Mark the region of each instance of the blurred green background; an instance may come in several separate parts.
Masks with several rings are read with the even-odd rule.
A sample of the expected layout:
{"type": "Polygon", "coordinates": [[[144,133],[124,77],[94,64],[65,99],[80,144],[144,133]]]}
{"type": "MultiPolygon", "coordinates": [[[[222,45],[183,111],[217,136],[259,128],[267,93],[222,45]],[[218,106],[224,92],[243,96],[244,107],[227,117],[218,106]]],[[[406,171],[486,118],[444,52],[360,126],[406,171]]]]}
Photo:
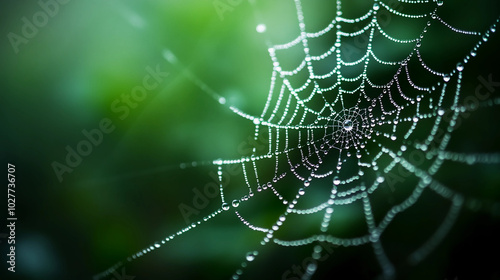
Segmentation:
{"type": "MultiPolygon", "coordinates": [[[[44,24],[29,32],[31,38],[13,42],[10,33],[23,34],[24,16],[30,21],[44,8],[36,1],[2,1],[0,12],[0,30],[4,37],[0,46],[1,79],[0,84],[2,162],[16,164],[17,274],[6,273],[6,240],[0,242],[2,279],[86,279],[187,225],[179,209],[179,204],[192,204],[193,188],[202,189],[213,180],[212,175],[216,170],[213,166],[199,166],[182,169],[179,164],[242,157],[239,145],[253,135],[254,124],[230,112],[228,106],[235,106],[252,115],[259,115],[267,98],[272,68],[266,42],[283,43],[295,38],[298,32],[293,1],[258,1],[254,8],[246,1],[219,1],[230,6],[230,10],[218,13],[212,1],[196,0],[148,1],[70,1],[58,4],[53,16],[36,18],[44,24]],[[63,173],[61,182],[54,171],[54,161],[64,164],[68,146],[74,149],[85,137],[82,131],[98,129],[102,119],[109,119],[115,130],[103,134],[102,141],[69,173],[63,173]],[[142,82],[150,67],[169,74],[141,101],[129,108],[129,114],[113,109],[114,101],[123,106],[122,94],[128,94],[142,82]],[[191,81],[193,74],[226,100],[225,105],[191,81]],[[263,34],[255,32],[256,22],[264,22],[269,30],[263,34]],[[167,50],[180,62],[174,65],[164,58],[167,50]]],[[[499,191],[500,174],[498,165],[458,166],[443,166],[438,178],[469,196],[486,199],[488,203],[469,205],[449,235],[432,256],[416,267],[402,264],[400,278],[411,279],[473,279],[500,279],[498,255],[488,256],[500,249],[500,222],[499,191]]],[[[241,224],[234,215],[224,214],[125,267],[126,273],[140,279],[228,279],[238,267],[247,252],[257,247],[262,237],[241,224]]],[[[388,238],[387,252],[403,253],[425,241],[424,232],[437,227],[448,209],[430,198],[416,209],[408,212],[388,238]]],[[[478,111],[456,132],[454,145],[463,151],[499,152],[498,108],[494,107],[478,111]]],[[[317,276],[333,275],[341,279],[371,279],[380,273],[370,246],[337,248],[317,276]]],[[[485,30],[500,14],[498,1],[447,1],[441,13],[449,22],[464,29],[485,30]]],[[[280,279],[282,273],[308,256],[310,247],[293,250],[268,244],[259,261],[245,271],[248,278],[280,279]]],[[[444,71],[453,69],[458,57],[463,57],[476,41],[437,32],[429,36],[428,54],[434,66],[444,71]]],[[[493,36],[467,68],[463,92],[472,92],[478,83],[478,75],[500,80],[498,48],[499,36],[493,36]]],[[[325,1],[304,1],[308,24],[318,30],[334,17],[335,6],[325,1]]],[[[275,218],[276,208],[267,208],[256,201],[245,210],[264,222],[275,218]]],[[[359,17],[373,5],[369,0],[344,3],[344,10],[359,17]]],[[[416,28],[409,23],[396,21],[387,27],[404,37],[416,28]]],[[[360,230],[348,220],[358,220],[359,213],[350,212],[339,225],[347,233],[360,230]]],[[[192,222],[210,213],[220,205],[217,197],[198,215],[192,216],[192,222]]],[[[242,183],[236,176],[231,186],[240,187],[242,183]]],[[[6,210],[5,199],[1,199],[0,205],[6,210]]],[[[382,55],[392,55],[388,48],[382,55]]]]}

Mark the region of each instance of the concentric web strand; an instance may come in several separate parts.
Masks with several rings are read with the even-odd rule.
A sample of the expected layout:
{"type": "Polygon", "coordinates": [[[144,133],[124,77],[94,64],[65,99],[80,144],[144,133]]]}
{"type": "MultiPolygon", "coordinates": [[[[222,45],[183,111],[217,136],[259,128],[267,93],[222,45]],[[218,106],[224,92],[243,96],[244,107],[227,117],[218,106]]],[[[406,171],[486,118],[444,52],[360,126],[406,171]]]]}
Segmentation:
{"type": "MultiPolygon", "coordinates": [[[[321,266],[319,262],[325,254],[324,243],[345,247],[370,246],[384,279],[396,278],[398,270],[383,244],[384,234],[395,218],[416,204],[427,192],[436,195],[447,208],[447,213],[440,225],[407,258],[408,263],[417,264],[427,257],[446,237],[468,199],[462,193],[441,183],[436,174],[446,162],[467,165],[482,164],[491,165],[500,164],[500,153],[463,153],[448,148],[454,133],[462,125],[463,115],[500,105],[500,97],[489,94],[474,95],[461,89],[468,65],[495,32],[498,19],[483,30],[463,30],[448,23],[440,12],[445,2],[425,0],[375,1],[365,14],[354,18],[343,13],[344,1],[337,0],[332,10],[330,23],[318,30],[310,30],[302,1],[294,0],[299,35],[287,43],[269,45],[268,50],[273,69],[267,101],[260,115],[248,114],[237,108],[230,107],[232,111],[255,125],[255,141],[263,133],[268,137],[268,145],[263,152],[253,148],[252,155],[231,159],[218,159],[211,162],[220,180],[220,208],[188,226],[139,251],[94,278],[112,277],[114,271],[128,262],[138,261],[144,255],[159,248],[168,251],[168,244],[187,232],[219,215],[235,215],[240,222],[263,238],[254,250],[242,253],[240,267],[236,267],[231,279],[244,278],[247,271],[252,269],[263,251],[271,246],[294,247],[310,247],[310,261],[300,279],[310,279],[321,266]],[[434,29],[476,42],[453,63],[435,63],[440,54],[429,54],[425,46],[434,29]],[[365,233],[354,237],[344,237],[336,233],[337,219],[343,219],[346,209],[357,209],[365,224],[365,233]],[[260,199],[273,202],[282,210],[272,217],[272,223],[258,224],[246,215],[245,204],[258,203],[260,199]],[[413,28],[402,36],[385,29],[381,12],[409,22],[413,28]],[[241,168],[241,184],[222,185],[225,165],[241,168]],[[377,210],[380,200],[389,187],[396,197],[390,205],[377,210]],[[291,225],[305,225],[301,235],[290,229],[291,225]],[[296,222],[302,219],[318,221],[314,228],[309,228],[309,223],[296,222]],[[352,51],[353,44],[359,52],[352,51]]],[[[165,56],[171,61],[175,61],[173,54],[166,51],[165,56]]]]}

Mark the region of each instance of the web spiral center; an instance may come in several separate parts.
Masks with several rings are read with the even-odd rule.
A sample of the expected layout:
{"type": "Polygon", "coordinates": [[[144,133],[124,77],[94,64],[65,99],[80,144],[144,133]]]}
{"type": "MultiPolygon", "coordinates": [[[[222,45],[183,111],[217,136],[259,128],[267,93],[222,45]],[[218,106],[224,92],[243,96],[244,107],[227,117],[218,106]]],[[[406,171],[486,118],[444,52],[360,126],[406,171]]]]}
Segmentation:
{"type": "Polygon", "coordinates": [[[332,115],[333,120],[328,125],[328,129],[330,130],[327,135],[331,135],[330,146],[340,149],[348,149],[352,147],[359,148],[365,146],[366,140],[371,138],[372,128],[372,123],[369,119],[367,113],[367,109],[360,109],[356,106],[343,110],[336,114],[332,115]]]}

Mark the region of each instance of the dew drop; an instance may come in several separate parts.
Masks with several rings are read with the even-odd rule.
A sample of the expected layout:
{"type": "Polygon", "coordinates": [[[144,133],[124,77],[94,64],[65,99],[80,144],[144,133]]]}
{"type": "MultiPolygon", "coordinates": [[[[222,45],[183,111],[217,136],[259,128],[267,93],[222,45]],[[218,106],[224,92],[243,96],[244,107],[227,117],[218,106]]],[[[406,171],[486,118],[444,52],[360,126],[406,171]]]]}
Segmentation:
{"type": "Polygon", "coordinates": [[[456,67],[457,70],[461,72],[462,71],[464,70],[464,66],[463,63],[458,63],[456,67]]]}
{"type": "Polygon", "coordinates": [[[259,33],[264,33],[266,30],[267,29],[265,24],[258,24],[256,28],[256,31],[259,33]]]}
{"type": "Polygon", "coordinates": [[[232,206],[236,208],[237,207],[239,206],[240,202],[239,200],[233,200],[232,202],[232,206]]]}
{"type": "Polygon", "coordinates": [[[439,116],[440,116],[444,115],[445,111],[443,109],[439,109],[437,112],[439,116]]]}
{"type": "Polygon", "coordinates": [[[309,273],[313,273],[315,272],[317,268],[317,264],[313,262],[312,262],[307,266],[307,270],[309,273]]]}
{"type": "Polygon", "coordinates": [[[444,3],[443,0],[437,0],[437,5],[439,6],[443,6],[444,3]]]}
{"type": "Polygon", "coordinates": [[[443,79],[445,83],[446,82],[450,81],[451,77],[447,74],[443,75],[443,79]]]}
{"type": "Polygon", "coordinates": [[[300,195],[304,195],[305,191],[303,188],[300,188],[298,192],[300,195]]]}
{"type": "Polygon", "coordinates": [[[226,211],[229,210],[230,207],[228,203],[223,203],[222,205],[222,209],[226,211]]]}
{"type": "Polygon", "coordinates": [[[310,185],[310,181],[309,180],[305,180],[304,182],[304,186],[307,187],[310,185]]]}
{"type": "Polygon", "coordinates": [[[250,262],[253,261],[258,254],[258,252],[256,251],[251,252],[247,253],[246,258],[246,260],[250,262]]]}
{"type": "Polygon", "coordinates": [[[380,7],[378,3],[374,3],[373,8],[373,10],[377,11],[377,9],[378,11],[380,7]]]}
{"type": "Polygon", "coordinates": [[[380,235],[376,230],[374,231],[370,234],[370,241],[375,242],[379,239],[380,235]]]}
{"type": "Polygon", "coordinates": [[[423,183],[428,184],[432,181],[432,178],[429,176],[425,176],[423,179],[423,183]]]}
{"type": "Polygon", "coordinates": [[[385,179],[383,178],[385,177],[380,176],[377,178],[377,182],[379,183],[383,183],[385,179]]]}
{"type": "Polygon", "coordinates": [[[337,186],[340,184],[340,179],[337,177],[339,176],[335,176],[333,180],[333,184],[337,186]]]}

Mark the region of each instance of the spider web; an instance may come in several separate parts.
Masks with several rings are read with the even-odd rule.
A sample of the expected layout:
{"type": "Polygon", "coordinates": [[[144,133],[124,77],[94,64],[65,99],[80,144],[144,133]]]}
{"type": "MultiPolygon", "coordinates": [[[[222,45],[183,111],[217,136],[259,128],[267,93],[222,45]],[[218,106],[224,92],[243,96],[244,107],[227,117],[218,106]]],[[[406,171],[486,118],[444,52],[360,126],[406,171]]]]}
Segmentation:
{"type": "MultiPolygon", "coordinates": [[[[411,9],[398,9],[381,1],[374,1],[372,7],[363,16],[351,17],[344,15],[342,1],[338,0],[330,23],[318,30],[309,30],[301,0],[294,0],[300,35],[284,44],[270,44],[268,49],[273,68],[267,101],[260,115],[250,115],[235,107],[229,107],[236,114],[255,124],[255,141],[264,131],[270,142],[264,153],[254,148],[251,156],[232,159],[216,159],[211,164],[216,168],[220,183],[220,207],[200,220],[131,255],[126,262],[131,262],[167,244],[185,233],[223,213],[235,215],[248,229],[264,234],[259,246],[243,255],[240,267],[235,269],[233,280],[242,277],[263,250],[272,244],[287,247],[301,247],[312,244],[310,255],[313,260],[305,270],[302,279],[310,279],[318,268],[317,263],[325,252],[320,242],[345,247],[370,245],[385,279],[395,278],[397,271],[381,241],[386,230],[397,216],[409,209],[421,199],[424,192],[431,192],[439,196],[448,208],[448,213],[430,237],[408,256],[408,262],[415,264],[426,258],[443,240],[454,224],[466,200],[463,194],[441,183],[436,175],[446,161],[461,164],[500,164],[500,154],[460,153],[448,149],[454,131],[459,128],[464,114],[500,104],[500,98],[496,97],[462,102],[468,96],[461,88],[467,65],[495,31],[498,20],[485,30],[479,31],[462,30],[453,26],[440,16],[444,1],[400,0],[399,4],[409,5],[411,9]],[[433,28],[443,28],[452,33],[474,40],[474,45],[455,62],[432,65],[426,58],[425,42],[433,28]],[[361,205],[366,232],[356,237],[341,237],[335,233],[336,214],[353,205],[361,205]],[[246,203],[270,197],[283,208],[269,225],[252,224],[242,209],[246,203]],[[385,30],[379,15],[382,11],[414,23],[419,27],[412,37],[399,38],[398,33],[385,30]],[[287,237],[287,222],[293,224],[295,219],[319,216],[320,222],[310,234],[297,238],[287,237]],[[229,186],[239,191],[231,191],[223,185],[224,166],[241,166],[244,184],[229,186]],[[388,208],[377,210],[379,198],[388,186],[398,197],[388,208]],[[356,46],[364,51],[357,56],[345,48],[360,38],[368,38],[356,46]],[[330,43],[326,49],[315,41],[325,39],[330,43]],[[391,47],[395,53],[386,53],[391,47]],[[400,58],[392,60],[385,57],[400,58]]],[[[125,263],[120,262],[94,278],[106,278],[125,263]]],[[[165,57],[175,64],[175,56],[166,50],[165,57]]]]}

